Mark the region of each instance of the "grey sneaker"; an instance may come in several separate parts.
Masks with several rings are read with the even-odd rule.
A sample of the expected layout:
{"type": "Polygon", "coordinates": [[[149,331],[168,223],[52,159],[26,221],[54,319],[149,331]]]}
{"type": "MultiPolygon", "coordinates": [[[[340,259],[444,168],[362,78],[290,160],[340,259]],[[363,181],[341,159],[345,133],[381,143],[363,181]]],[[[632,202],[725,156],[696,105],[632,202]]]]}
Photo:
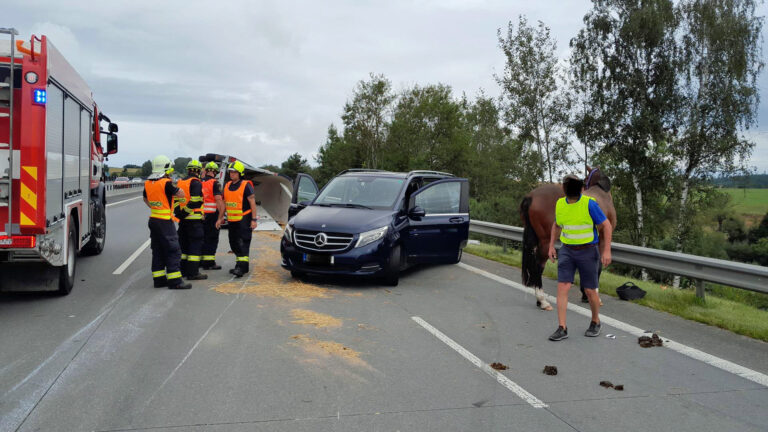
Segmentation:
{"type": "Polygon", "coordinates": [[[563,328],[562,326],[558,326],[558,328],[549,338],[549,340],[554,341],[559,341],[568,338],[568,335],[567,328],[563,328]]]}
{"type": "Polygon", "coordinates": [[[600,333],[601,327],[601,323],[599,323],[591,322],[589,327],[585,332],[585,336],[590,337],[597,337],[600,333]]]}

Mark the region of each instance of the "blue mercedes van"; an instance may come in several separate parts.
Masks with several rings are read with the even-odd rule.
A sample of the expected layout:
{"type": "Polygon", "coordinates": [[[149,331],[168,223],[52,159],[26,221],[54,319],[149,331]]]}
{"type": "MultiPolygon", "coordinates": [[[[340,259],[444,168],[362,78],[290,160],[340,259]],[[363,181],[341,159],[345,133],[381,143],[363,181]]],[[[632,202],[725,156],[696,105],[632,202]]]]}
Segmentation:
{"type": "Polygon", "coordinates": [[[342,171],[320,191],[311,176],[300,173],[295,180],[288,221],[281,242],[282,265],[296,278],[308,273],[378,277],[390,285],[397,285],[400,271],[409,266],[421,263],[458,263],[468,239],[469,225],[469,185],[467,179],[459,178],[447,173],[431,171],[413,171],[406,173],[360,169],[342,171]]]}

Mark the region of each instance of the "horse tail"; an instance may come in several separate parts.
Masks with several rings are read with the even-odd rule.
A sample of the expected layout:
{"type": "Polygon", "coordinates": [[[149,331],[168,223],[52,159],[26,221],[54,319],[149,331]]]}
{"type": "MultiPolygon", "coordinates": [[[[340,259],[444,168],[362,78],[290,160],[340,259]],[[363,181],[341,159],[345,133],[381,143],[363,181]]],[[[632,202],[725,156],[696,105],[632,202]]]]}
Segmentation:
{"type": "Polygon", "coordinates": [[[536,254],[536,249],[539,240],[530,222],[529,213],[530,206],[532,202],[532,197],[526,195],[523,199],[520,205],[520,211],[524,224],[522,260],[522,278],[524,286],[541,286],[540,280],[537,285],[539,266],[536,254]]]}

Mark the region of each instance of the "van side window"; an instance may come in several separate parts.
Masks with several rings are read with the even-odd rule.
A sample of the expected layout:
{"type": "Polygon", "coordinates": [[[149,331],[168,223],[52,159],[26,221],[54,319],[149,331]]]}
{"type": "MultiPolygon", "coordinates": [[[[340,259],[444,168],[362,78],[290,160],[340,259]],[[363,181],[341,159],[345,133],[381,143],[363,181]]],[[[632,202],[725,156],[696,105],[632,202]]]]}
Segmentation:
{"type": "Polygon", "coordinates": [[[415,198],[415,205],[424,209],[426,214],[448,214],[459,213],[461,192],[461,184],[458,182],[448,182],[435,185],[418,194],[415,198]]]}

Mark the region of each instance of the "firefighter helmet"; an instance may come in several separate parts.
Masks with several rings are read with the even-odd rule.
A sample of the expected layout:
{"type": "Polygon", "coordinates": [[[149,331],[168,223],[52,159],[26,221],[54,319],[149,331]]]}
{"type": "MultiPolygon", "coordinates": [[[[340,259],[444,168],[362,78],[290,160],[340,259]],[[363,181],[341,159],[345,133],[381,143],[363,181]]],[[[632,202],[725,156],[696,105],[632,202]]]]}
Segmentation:
{"type": "Polygon", "coordinates": [[[193,159],[188,162],[186,169],[189,171],[190,170],[201,170],[203,166],[202,167],[202,163],[195,159],[193,159]]]}
{"type": "Polygon", "coordinates": [[[149,177],[149,179],[157,179],[166,175],[171,174],[174,170],[171,160],[167,156],[163,155],[157,155],[152,161],[152,173],[149,177]]]}
{"type": "Polygon", "coordinates": [[[230,164],[228,168],[229,171],[234,171],[238,172],[241,176],[244,174],[244,165],[239,161],[235,161],[235,162],[230,164]]]}
{"type": "Polygon", "coordinates": [[[212,162],[208,162],[205,166],[205,169],[209,171],[214,171],[218,172],[219,171],[219,167],[217,163],[213,161],[210,161],[212,162]]]}

